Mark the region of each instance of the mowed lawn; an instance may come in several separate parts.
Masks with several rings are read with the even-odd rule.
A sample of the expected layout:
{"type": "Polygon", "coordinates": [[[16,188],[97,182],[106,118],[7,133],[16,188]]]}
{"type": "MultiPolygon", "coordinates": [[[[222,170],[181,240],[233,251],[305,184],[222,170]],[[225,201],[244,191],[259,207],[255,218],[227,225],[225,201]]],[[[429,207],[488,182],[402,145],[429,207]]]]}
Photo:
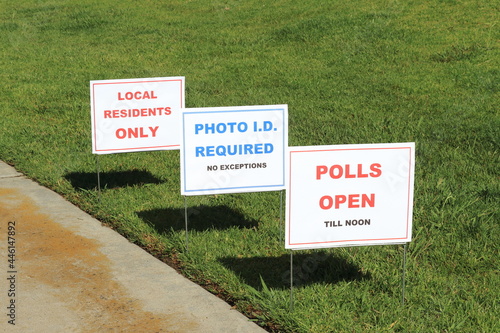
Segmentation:
{"type": "Polygon", "coordinates": [[[153,0],[141,1],[45,1],[23,0],[0,3],[0,159],[66,198],[224,299],[271,332],[496,332],[500,330],[499,222],[500,192],[499,152],[500,146],[499,84],[500,5],[489,0],[369,1],[307,0],[247,1],[153,0]],[[189,225],[189,252],[185,252],[184,199],[180,194],[179,151],[162,151],[105,155],[99,157],[102,191],[97,193],[97,159],[91,148],[89,80],[186,76],[186,107],[289,104],[289,146],[371,143],[416,142],[416,157],[413,237],[407,252],[405,304],[401,304],[402,245],[342,248],[294,252],[293,310],[290,303],[290,252],[284,249],[281,192],[212,195],[187,198],[189,225]]]}

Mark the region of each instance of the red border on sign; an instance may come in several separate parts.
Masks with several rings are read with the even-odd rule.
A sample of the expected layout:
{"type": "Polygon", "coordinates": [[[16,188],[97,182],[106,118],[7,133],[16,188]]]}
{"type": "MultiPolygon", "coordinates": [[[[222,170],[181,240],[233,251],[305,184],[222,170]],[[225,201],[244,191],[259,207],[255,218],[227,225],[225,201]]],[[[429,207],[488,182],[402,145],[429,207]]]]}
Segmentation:
{"type": "Polygon", "coordinates": [[[161,148],[174,147],[180,147],[180,144],[174,145],[155,146],[145,147],[125,148],[103,149],[97,149],[97,137],[96,119],[95,112],[96,114],[95,101],[95,93],[94,89],[96,85],[110,85],[117,84],[140,83],[164,82],[180,81],[180,106],[181,110],[184,107],[183,102],[183,88],[182,79],[169,79],[167,80],[148,80],[126,81],[100,82],[92,84],[92,99],[93,103],[92,107],[93,115],[94,139],[94,151],[97,152],[130,151],[141,150],[149,149],[152,150],[161,148]]]}
{"type": "Polygon", "coordinates": [[[291,213],[291,204],[288,208],[289,215],[288,213],[289,218],[287,222],[288,226],[288,245],[290,246],[323,244],[344,243],[366,242],[375,241],[385,241],[404,240],[408,239],[410,222],[411,218],[410,214],[411,184],[411,176],[412,172],[411,168],[412,164],[412,147],[379,147],[377,148],[354,148],[322,149],[312,150],[290,151],[289,154],[289,183],[290,198],[292,191],[292,184],[291,180],[292,170],[292,153],[304,153],[317,152],[338,151],[382,150],[408,149],[409,155],[408,189],[407,204],[407,210],[406,233],[405,237],[372,239],[359,239],[345,240],[327,241],[315,242],[295,243],[291,243],[291,227],[290,222],[292,214],[291,213]]]}

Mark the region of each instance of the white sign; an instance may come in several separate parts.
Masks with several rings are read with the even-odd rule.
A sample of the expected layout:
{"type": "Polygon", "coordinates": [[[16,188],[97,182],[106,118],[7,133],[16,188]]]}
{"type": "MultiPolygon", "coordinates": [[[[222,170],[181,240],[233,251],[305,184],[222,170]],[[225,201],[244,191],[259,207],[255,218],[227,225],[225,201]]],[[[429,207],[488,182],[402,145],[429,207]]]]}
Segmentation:
{"type": "Polygon", "coordinates": [[[223,193],[230,193],[280,190],[285,188],[286,148],[288,144],[288,110],[287,105],[268,105],[266,106],[253,106],[198,108],[184,109],[182,116],[182,124],[183,132],[181,152],[181,195],[201,195],[223,193]]]}
{"type": "Polygon", "coordinates": [[[287,183],[286,240],[285,248],[294,249],[323,248],[331,247],[405,243],[411,241],[412,227],[413,192],[415,156],[414,143],[397,143],[391,144],[341,145],[326,146],[289,147],[289,174],[287,183]]]}
{"type": "Polygon", "coordinates": [[[92,150],[94,154],[106,154],[126,152],[179,149],[180,145],[179,139],[180,135],[180,116],[181,110],[184,106],[184,77],[163,77],[159,78],[128,79],[124,80],[108,80],[90,81],[92,133],[92,150]]]}

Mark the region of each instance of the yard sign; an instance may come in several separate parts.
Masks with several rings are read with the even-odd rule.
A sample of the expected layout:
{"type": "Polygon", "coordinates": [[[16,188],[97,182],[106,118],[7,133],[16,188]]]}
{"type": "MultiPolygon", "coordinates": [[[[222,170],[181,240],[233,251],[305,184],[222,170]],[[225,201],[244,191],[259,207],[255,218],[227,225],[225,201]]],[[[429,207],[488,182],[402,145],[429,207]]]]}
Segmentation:
{"type": "Polygon", "coordinates": [[[90,81],[92,133],[92,150],[94,154],[106,154],[126,152],[179,149],[180,143],[180,116],[181,110],[184,106],[184,77],[162,77],[152,78],[90,81]]]}
{"type": "Polygon", "coordinates": [[[289,171],[287,193],[286,228],[286,248],[293,249],[324,248],[330,247],[404,243],[411,241],[414,173],[415,158],[414,143],[396,143],[390,144],[339,145],[325,146],[290,147],[288,151],[289,159],[289,171]]]}
{"type": "Polygon", "coordinates": [[[220,107],[208,108],[192,108],[184,109],[182,116],[182,125],[183,131],[181,153],[181,195],[197,195],[282,190],[285,186],[285,177],[288,118],[288,110],[287,105],[266,105],[260,106],[220,107]]]}

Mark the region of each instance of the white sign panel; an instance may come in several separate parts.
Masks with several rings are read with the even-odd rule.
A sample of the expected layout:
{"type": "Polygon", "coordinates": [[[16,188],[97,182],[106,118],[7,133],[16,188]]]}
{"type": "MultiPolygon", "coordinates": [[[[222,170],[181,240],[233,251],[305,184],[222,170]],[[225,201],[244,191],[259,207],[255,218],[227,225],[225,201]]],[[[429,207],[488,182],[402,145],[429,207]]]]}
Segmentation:
{"type": "Polygon", "coordinates": [[[182,124],[183,132],[181,152],[181,195],[203,195],[210,194],[267,191],[281,190],[285,188],[286,148],[288,144],[288,110],[287,105],[269,105],[261,106],[218,107],[210,108],[192,108],[184,109],[182,116],[182,124]]]}
{"type": "Polygon", "coordinates": [[[289,147],[289,174],[287,183],[286,238],[285,247],[291,249],[326,248],[330,247],[404,243],[411,241],[412,227],[413,192],[415,156],[414,143],[396,143],[390,144],[342,145],[325,146],[289,147]]]}
{"type": "Polygon", "coordinates": [[[94,154],[106,154],[126,152],[179,149],[180,145],[180,118],[181,110],[184,106],[184,77],[163,77],[159,78],[151,78],[116,80],[108,80],[90,81],[92,133],[92,149],[94,154]]]}

